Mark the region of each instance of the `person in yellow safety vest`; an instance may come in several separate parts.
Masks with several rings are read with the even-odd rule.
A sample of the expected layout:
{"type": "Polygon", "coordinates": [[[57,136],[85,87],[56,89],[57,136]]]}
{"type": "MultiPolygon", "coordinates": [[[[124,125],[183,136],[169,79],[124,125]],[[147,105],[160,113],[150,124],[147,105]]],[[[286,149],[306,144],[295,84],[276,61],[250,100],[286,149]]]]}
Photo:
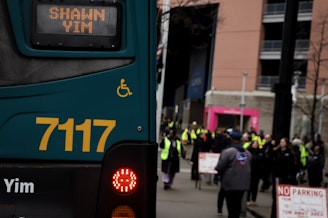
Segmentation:
{"type": "Polygon", "coordinates": [[[297,137],[295,137],[292,141],[292,146],[294,150],[294,152],[296,156],[298,171],[296,177],[299,184],[301,184],[305,182],[305,173],[307,161],[307,158],[309,155],[304,144],[303,144],[302,140],[297,137]]]}
{"type": "Polygon", "coordinates": [[[175,121],[170,118],[169,117],[168,124],[169,129],[175,129],[176,125],[175,127],[175,121]]]}
{"type": "Polygon", "coordinates": [[[313,152],[311,151],[310,146],[310,141],[309,141],[307,136],[304,136],[302,142],[300,144],[300,157],[301,167],[304,171],[307,168],[309,155],[313,152]]]}
{"type": "Polygon", "coordinates": [[[212,131],[211,134],[212,139],[214,140],[216,135],[216,131],[212,131]]]}
{"type": "Polygon", "coordinates": [[[244,133],[242,136],[243,148],[246,149],[251,145],[252,138],[251,137],[248,133],[244,133]]]}
{"type": "Polygon", "coordinates": [[[200,127],[196,130],[196,134],[199,135],[201,133],[207,134],[208,130],[207,132],[207,128],[206,130],[203,126],[201,127],[200,127]]]}
{"type": "Polygon", "coordinates": [[[252,137],[251,141],[255,141],[255,139],[258,143],[260,149],[262,149],[265,143],[265,140],[263,136],[262,138],[259,134],[258,136],[255,132],[252,132],[251,137],[252,137]]]}
{"type": "Polygon", "coordinates": [[[189,130],[187,127],[182,133],[181,135],[182,149],[182,156],[185,160],[186,156],[186,154],[187,146],[191,144],[191,139],[190,135],[189,130]]]}
{"type": "Polygon", "coordinates": [[[182,133],[181,136],[182,145],[186,145],[191,143],[191,140],[189,130],[187,127],[182,133]]]}
{"type": "Polygon", "coordinates": [[[168,124],[168,126],[171,130],[172,129],[176,126],[174,126],[174,121],[170,121],[168,124]]]}
{"type": "Polygon", "coordinates": [[[195,130],[193,129],[190,130],[191,144],[192,144],[195,142],[193,141],[197,139],[197,135],[195,130]]]}
{"type": "Polygon", "coordinates": [[[185,153],[185,157],[183,157],[187,160],[190,160],[192,155],[194,141],[197,139],[197,135],[195,130],[197,126],[196,122],[194,121],[191,126],[190,129],[186,128],[183,132],[181,136],[182,143],[185,153]]]}
{"type": "Polygon", "coordinates": [[[170,189],[173,183],[175,175],[180,169],[180,157],[182,149],[181,142],[176,136],[176,134],[175,130],[170,130],[168,135],[162,140],[160,144],[161,152],[161,156],[160,156],[162,161],[161,165],[162,175],[162,179],[164,186],[164,190],[166,190],[170,189]]]}
{"type": "Polygon", "coordinates": [[[313,155],[313,150],[312,152],[311,145],[312,147],[310,139],[306,136],[304,136],[303,139],[303,143],[305,147],[306,147],[308,152],[309,152],[309,155],[313,155]]]}
{"type": "Polygon", "coordinates": [[[263,149],[263,147],[266,142],[267,141],[263,138],[262,140],[261,137],[259,137],[260,141],[259,140],[259,145],[260,149],[263,149]]]}
{"type": "Polygon", "coordinates": [[[302,142],[300,145],[300,157],[301,167],[302,169],[306,169],[307,165],[307,161],[309,156],[309,153],[306,147],[302,142]]]}

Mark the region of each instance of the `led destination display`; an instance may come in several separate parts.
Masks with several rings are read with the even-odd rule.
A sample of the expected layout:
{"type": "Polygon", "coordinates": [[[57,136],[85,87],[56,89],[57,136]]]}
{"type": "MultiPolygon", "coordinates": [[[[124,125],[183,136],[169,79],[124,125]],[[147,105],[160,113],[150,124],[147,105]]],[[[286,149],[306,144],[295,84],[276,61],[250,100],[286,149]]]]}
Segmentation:
{"type": "Polygon", "coordinates": [[[32,27],[31,36],[33,45],[40,48],[48,48],[65,49],[69,48],[84,49],[119,49],[121,38],[121,5],[118,3],[100,3],[100,2],[91,4],[89,1],[83,1],[76,5],[76,1],[65,1],[65,3],[60,3],[56,4],[52,3],[46,3],[41,0],[34,0],[34,3],[32,15],[32,27]]]}
{"type": "Polygon", "coordinates": [[[117,7],[108,7],[74,6],[61,6],[42,4],[37,6],[37,25],[36,31],[39,33],[56,34],[91,35],[112,36],[116,36],[117,16],[117,7]]]}

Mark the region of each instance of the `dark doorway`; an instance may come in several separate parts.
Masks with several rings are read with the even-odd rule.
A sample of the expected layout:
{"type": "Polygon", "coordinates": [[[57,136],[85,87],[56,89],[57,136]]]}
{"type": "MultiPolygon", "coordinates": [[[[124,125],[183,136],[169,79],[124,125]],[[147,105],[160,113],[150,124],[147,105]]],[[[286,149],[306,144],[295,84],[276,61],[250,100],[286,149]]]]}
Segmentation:
{"type": "MultiPolygon", "coordinates": [[[[211,50],[213,31],[215,31],[216,25],[218,4],[208,4],[208,5],[189,7],[176,7],[171,9],[170,13],[170,22],[168,44],[166,66],[163,105],[163,107],[172,106],[176,103],[174,98],[176,89],[179,87],[184,86],[187,88],[189,81],[190,64],[191,58],[191,52],[196,49],[205,49],[207,53],[205,82],[208,80],[208,73],[210,58],[213,58],[209,55],[211,50]]],[[[205,89],[208,84],[205,84],[205,89]]]]}

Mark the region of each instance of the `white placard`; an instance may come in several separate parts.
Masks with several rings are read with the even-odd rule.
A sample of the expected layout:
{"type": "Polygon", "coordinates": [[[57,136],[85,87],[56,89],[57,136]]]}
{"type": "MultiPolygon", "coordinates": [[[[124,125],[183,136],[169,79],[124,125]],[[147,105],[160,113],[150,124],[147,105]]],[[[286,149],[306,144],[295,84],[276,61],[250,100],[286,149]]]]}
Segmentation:
{"type": "Polygon", "coordinates": [[[217,174],[217,172],[215,169],[216,166],[218,162],[219,156],[221,154],[217,153],[199,152],[198,165],[198,169],[199,173],[213,174],[217,174]]]}
{"type": "Polygon", "coordinates": [[[328,218],[327,207],[327,190],[323,188],[315,188],[285,185],[279,184],[281,185],[277,185],[276,195],[277,197],[277,210],[278,218],[328,218]]]}

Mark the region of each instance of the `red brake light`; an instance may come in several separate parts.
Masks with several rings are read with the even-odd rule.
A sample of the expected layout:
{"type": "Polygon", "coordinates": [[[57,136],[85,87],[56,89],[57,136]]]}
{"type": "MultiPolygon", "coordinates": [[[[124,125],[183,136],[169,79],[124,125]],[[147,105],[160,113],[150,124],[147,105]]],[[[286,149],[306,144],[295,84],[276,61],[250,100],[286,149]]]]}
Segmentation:
{"type": "Polygon", "coordinates": [[[116,171],[115,172],[112,178],[112,183],[115,190],[121,193],[128,193],[134,191],[136,187],[137,183],[137,177],[134,171],[128,168],[121,168],[116,171]]]}
{"type": "Polygon", "coordinates": [[[134,213],[133,209],[128,206],[124,205],[119,205],[119,206],[115,208],[112,212],[111,218],[134,218],[136,217],[135,215],[135,211],[134,213]]]}

